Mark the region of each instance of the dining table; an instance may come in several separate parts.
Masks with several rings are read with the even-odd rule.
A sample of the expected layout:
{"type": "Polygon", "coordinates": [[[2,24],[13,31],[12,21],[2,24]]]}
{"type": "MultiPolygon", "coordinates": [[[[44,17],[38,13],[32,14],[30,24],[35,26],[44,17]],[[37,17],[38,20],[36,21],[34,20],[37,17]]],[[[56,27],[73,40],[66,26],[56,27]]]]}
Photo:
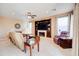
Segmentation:
{"type": "Polygon", "coordinates": [[[32,55],[32,49],[34,49],[34,46],[37,45],[37,49],[39,53],[39,49],[40,37],[38,36],[36,36],[24,34],[24,35],[26,38],[26,42],[24,42],[24,50],[26,54],[27,50],[26,52],[27,48],[29,48],[30,54],[31,57],[32,55]]]}

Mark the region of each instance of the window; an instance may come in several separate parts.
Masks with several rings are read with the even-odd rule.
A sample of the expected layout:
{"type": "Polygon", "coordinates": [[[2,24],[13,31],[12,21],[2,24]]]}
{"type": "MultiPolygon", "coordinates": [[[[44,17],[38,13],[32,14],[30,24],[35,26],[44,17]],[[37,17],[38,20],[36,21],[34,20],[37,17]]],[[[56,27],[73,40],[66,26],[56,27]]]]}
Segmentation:
{"type": "Polygon", "coordinates": [[[23,25],[23,33],[30,34],[32,34],[32,23],[30,22],[24,22],[23,25]]]}
{"type": "Polygon", "coordinates": [[[57,35],[61,35],[59,34],[63,31],[69,32],[69,16],[65,16],[63,17],[58,17],[57,20],[57,35]]]}
{"type": "Polygon", "coordinates": [[[74,19],[74,15],[71,15],[71,19],[70,28],[70,37],[73,38],[73,25],[74,21],[73,23],[74,19]]]}
{"type": "Polygon", "coordinates": [[[28,29],[30,34],[32,34],[32,23],[28,23],[28,29]]]}

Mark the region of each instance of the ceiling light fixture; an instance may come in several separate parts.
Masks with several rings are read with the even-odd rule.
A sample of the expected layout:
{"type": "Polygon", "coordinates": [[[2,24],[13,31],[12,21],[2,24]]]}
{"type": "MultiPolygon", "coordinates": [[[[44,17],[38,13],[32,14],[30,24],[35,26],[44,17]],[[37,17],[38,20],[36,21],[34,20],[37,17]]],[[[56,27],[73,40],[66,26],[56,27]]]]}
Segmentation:
{"type": "Polygon", "coordinates": [[[24,15],[28,17],[28,19],[31,19],[32,17],[32,19],[36,17],[37,15],[32,14],[31,12],[26,12],[28,13],[24,15]]]}

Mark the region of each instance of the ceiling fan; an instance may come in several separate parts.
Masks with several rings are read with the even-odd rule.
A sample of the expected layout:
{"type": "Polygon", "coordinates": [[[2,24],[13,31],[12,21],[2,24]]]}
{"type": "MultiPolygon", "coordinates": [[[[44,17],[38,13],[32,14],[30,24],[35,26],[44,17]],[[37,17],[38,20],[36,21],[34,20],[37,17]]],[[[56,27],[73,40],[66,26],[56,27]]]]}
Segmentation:
{"type": "Polygon", "coordinates": [[[31,13],[32,12],[28,12],[24,15],[27,16],[29,18],[35,19],[34,18],[38,16],[31,13]]]}

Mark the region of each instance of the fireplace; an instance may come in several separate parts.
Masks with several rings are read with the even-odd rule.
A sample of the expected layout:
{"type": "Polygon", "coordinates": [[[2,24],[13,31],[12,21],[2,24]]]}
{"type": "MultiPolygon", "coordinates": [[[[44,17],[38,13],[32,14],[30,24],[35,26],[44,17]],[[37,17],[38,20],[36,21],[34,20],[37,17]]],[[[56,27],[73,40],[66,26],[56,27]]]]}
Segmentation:
{"type": "Polygon", "coordinates": [[[48,31],[44,30],[38,30],[38,36],[46,37],[47,35],[46,31],[47,32],[48,31]]]}
{"type": "Polygon", "coordinates": [[[45,36],[45,33],[43,32],[39,32],[39,36],[45,36]]]}

